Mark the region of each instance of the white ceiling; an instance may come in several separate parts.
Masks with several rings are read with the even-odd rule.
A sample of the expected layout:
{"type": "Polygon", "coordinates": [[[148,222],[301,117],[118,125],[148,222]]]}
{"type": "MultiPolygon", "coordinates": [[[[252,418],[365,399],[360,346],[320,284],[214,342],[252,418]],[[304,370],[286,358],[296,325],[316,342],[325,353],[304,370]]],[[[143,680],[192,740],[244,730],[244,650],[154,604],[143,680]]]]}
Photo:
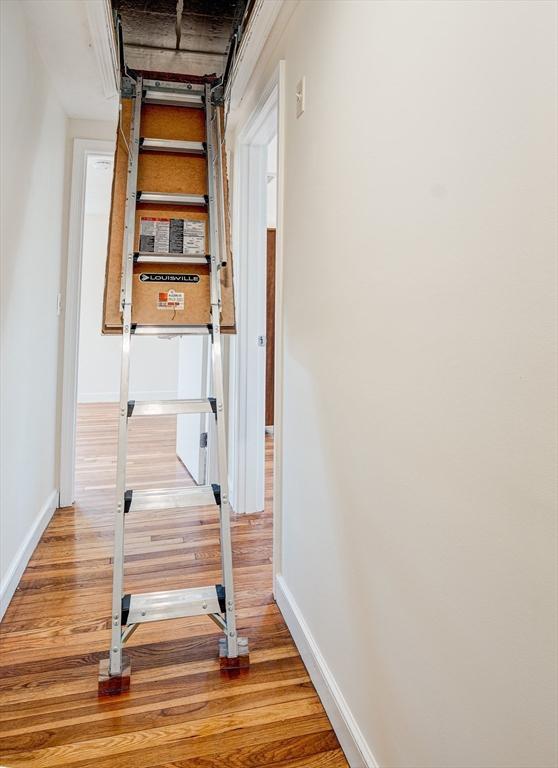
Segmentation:
{"type": "Polygon", "coordinates": [[[118,100],[116,95],[106,96],[105,91],[110,91],[103,76],[99,56],[105,56],[106,41],[101,39],[103,35],[109,36],[102,23],[92,23],[104,18],[104,0],[22,0],[21,4],[25,9],[30,31],[62,105],[69,117],[100,120],[116,120],[118,100]]]}

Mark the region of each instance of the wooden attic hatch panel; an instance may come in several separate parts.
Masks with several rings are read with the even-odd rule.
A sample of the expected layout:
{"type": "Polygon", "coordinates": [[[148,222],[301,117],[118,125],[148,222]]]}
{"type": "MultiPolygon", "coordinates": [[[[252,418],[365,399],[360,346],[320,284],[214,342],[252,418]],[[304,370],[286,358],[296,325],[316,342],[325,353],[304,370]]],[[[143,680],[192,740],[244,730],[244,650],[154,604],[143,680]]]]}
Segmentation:
{"type": "MultiPolygon", "coordinates": [[[[144,325],[202,325],[210,322],[210,289],[209,268],[205,265],[168,265],[143,263],[134,265],[132,322],[144,325]],[[197,275],[198,282],[144,282],[139,276],[166,275],[197,275]],[[166,307],[164,297],[170,290],[183,297],[177,306],[166,307]]],[[[128,153],[122,134],[118,130],[116,147],[106,268],[102,333],[107,334],[122,332],[120,296],[128,153]]],[[[192,156],[175,153],[149,151],[139,153],[137,189],[146,192],[207,194],[207,168],[205,156],[192,156]]],[[[205,111],[200,109],[142,104],[140,136],[147,138],[205,141],[205,111]]],[[[201,207],[139,202],[136,207],[135,250],[139,250],[141,219],[184,219],[208,222],[207,209],[201,207]]],[[[222,332],[235,333],[235,320],[230,225],[228,214],[228,183],[225,187],[227,266],[220,270],[222,294],[222,332]]],[[[122,131],[128,140],[133,101],[125,98],[122,102],[122,131]]],[[[225,169],[226,157],[223,149],[223,168],[225,169]]],[[[206,245],[209,239],[206,224],[206,245]]],[[[222,110],[218,112],[222,122],[222,110]]]]}

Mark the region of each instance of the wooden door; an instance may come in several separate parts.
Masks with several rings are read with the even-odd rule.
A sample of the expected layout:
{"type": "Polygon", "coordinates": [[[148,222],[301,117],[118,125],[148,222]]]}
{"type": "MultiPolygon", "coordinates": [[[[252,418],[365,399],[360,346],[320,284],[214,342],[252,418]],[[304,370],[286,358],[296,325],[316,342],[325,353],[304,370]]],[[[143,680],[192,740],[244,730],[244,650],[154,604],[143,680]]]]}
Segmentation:
{"type": "Polygon", "coordinates": [[[276,235],[276,229],[267,229],[267,255],[266,298],[266,350],[265,417],[265,426],[274,426],[274,362],[275,340],[275,269],[276,235]]]}

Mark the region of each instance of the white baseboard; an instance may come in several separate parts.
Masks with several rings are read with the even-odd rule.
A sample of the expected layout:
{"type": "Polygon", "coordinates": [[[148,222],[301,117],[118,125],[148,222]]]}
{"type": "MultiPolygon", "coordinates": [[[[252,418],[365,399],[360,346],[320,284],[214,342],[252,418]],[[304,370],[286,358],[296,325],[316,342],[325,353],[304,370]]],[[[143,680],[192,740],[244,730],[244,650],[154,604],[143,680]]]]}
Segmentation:
{"type": "MultiPolygon", "coordinates": [[[[115,403],[120,401],[120,391],[110,391],[108,392],[87,392],[78,394],[78,404],[93,403],[115,403]]],[[[130,399],[141,400],[153,400],[176,399],[177,395],[176,390],[162,390],[158,391],[148,390],[141,390],[139,391],[130,391],[130,399]]]]}
{"type": "Polygon", "coordinates": [[[351,768],[379,768],[368,745],[321,652],[307,625],[293,596],[281,575],[277,575],[275,585],[275,599],[289,629],[302,658],[351,768]]]}
{"type": "Polygon", "coordinates": [[[15,592],[25,569],[45,529],[58,505],[59,492],[56,488],[51,493],[43,505],[37,516],[35,523],[24,540],[9,566],[0,586],[0,620],[4,615],[15,592]]]}

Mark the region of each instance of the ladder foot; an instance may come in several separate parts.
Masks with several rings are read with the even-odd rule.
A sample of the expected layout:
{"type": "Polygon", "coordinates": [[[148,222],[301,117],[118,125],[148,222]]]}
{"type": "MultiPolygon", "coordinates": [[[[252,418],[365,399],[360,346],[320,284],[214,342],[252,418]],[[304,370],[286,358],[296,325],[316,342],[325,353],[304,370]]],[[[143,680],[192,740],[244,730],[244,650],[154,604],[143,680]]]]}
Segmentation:
{"type": "Polygon", "coordinates": [[[110,676],[109,671],[109,658],[101,659],[99,666],[98,689],[98,696],[116,695],[128,692],[130,687],[131,665],[130,659],[126,654],[122,654],[122,671],[121,675],[110,676]]]}
{"type": "Polygon", "coordinates": [[[235,677],[243,673],[248,671],[250,664],[250,660],[248,642],[247,638],[238,637],[238,655],[235,657],[229,657],[227,654],[227,641],[225,637],[219,639],[219,657],[221,673],[231,677],[235,677]]]}

